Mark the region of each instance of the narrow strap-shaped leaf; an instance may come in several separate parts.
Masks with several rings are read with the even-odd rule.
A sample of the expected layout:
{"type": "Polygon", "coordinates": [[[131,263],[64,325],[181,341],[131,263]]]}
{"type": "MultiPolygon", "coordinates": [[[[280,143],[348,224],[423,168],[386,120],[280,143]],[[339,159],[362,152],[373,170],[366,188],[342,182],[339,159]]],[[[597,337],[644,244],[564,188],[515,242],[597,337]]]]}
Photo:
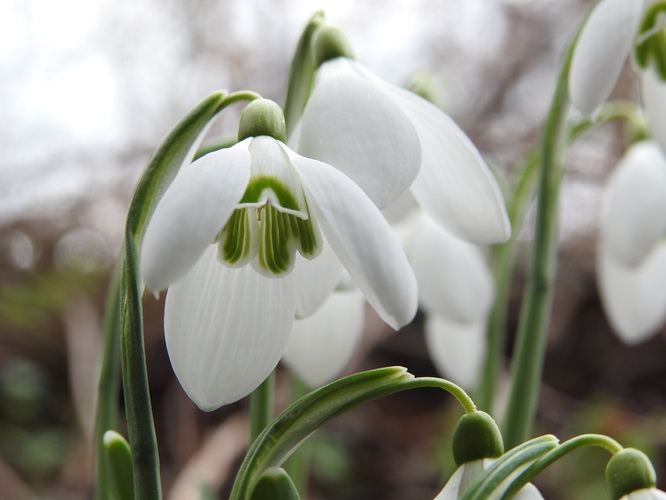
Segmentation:
{"type": "Polygon", "coordinates": [[[291,405],[276,418],[256,439],[248,452],[236,478],[230,497],[231,500],[249,500],[257,482],[264,472],[270,468],[279,466],[299,444],[323,424],[335,417],[361,404],[396,392],[423,387],[443,388],[453,394],[468,412],[475,411],[475,406],[464,391],[454,384],[444,379],[432,378],[415,378],[402,367],[388,367],[355,374],[336,381],[308,394],[291,405]]]}
{"type": "Polygon", "coordinates": [[[103,343],[97,393],[96,414],[94,438],[95,462],[95,500],[108,500],[113,498],[110,483],[108,463],[108,457],[103,444],[104,433],[109,429],[117,428],[117,424],[119,412],[118,403],[118,395],[120,387],[120,284],[123,262],[122,258],[116,264],[109,287],[105,310],[105,315],[103,327],[103,343]]]}

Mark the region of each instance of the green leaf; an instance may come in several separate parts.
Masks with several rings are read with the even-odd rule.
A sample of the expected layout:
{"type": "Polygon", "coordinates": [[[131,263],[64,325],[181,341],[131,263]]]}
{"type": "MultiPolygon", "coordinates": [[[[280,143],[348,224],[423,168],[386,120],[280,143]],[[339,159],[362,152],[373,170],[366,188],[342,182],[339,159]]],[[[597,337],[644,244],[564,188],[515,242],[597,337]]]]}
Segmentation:
{"type": "Polygon", "coordinates": [[[123,436],[114,431],[110,430],[105,432],[104,437],[104,449],[106,453],[113,483],[118,498],[122,500],[134,500],[133,475],[133,468],[130,448],[128,443],[123,436]]]}
{"type": "Polygon", "coordinates": [[[284,469],[276,467],[269,469],[262,475],[252,493],[251,500],[301,500],[294,483],[284,469]]]}
{"type": "Polygon", "coordinates": [[[237,476],[229,500],[248,500],[257,482],[264,472],[270,468],[279,466],[300,444],[318,428],[333,418],[361,404],[396,392],[423,387],[443,388],[453,394],[469,413],[475,410],[474,404],[460,388],[447,380],[426,377],[415,378],[402,367],[388,367],[352,375],[336,381],[308,394],[291,405],[266,427],[253,443],[246,456],[237,476]]]}

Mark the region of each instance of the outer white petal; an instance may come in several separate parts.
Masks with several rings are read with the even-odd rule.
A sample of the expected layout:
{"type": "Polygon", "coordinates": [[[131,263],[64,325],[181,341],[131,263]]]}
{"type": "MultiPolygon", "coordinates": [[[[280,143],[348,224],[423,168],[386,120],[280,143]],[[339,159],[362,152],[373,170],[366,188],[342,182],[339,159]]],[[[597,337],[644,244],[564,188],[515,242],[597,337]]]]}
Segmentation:
{"type": "Polygon", "coordinates": [[[429,314],[426,319],[425,326],[425,337],[430,355],[438,371],[445,377],[467,389],[474,389],[478,383],[486,346],[486,321],[471,323],[459,323],[437,315],[429,314]]]}
{"type": "Polygon", "coordinates": [[[602,212],[601,229],[603,238],[613,256],[627,266],[635,266],[642,262],[660,240],[666,231],[666,159],[658,146],[653,142],[640,142],[633,146],[625,155],[609,179],[606,189],[602,212]]]}
{"type": "Polygon", "coordinates": [[[666,243],[659,244],[642,264],[633,268],[625,267],[604,249],[603,240],[599,247],[597,259],[597,278],[603,306],[613,329],[624,342],[631,345],[640,343],[655,333],[666,318],[666,243]]]}
{"type": "Polygon", "coordinates": [[[421,169],[411,189],[418,202],[430,215],[460,238],[475,244],[492,244],[506,241],[510,237],[511,229],[503,198],[494,176],[473,143],[449,116],[431,103],[417,95],[394,86],[384,85],[384,90],[399,104],[415,126],[422,146],[422,160],[421,169]]]}
{"type": "Polygon", "coordinates": [[[364,323],[365,299],[358,289],[334,292],[320,308],[309,317],[295,321],[282,359],[312,390],[331,381],[341,373],[348,364],[361,340],[364,323]]]}
{"type": "Polygon", "coordinates": [[[289,276],[278,279],[267,279],[258,274],[249,266],[236,269],[228,268],[217,261],[215,244],[210,246],[189,274],[169,288],[166,301],[165,328],[167,347],[173,368],[184,390],[201,409],[209,411],[244,397],[256,388],[276,366],[286,345],[293,320],[295,305],[294,280],[289,276]]]}
{"type": "Polygon", "coordinates": [[[653,68],[649,68],[641,72],[642,98],[646,117],[651,133],[661,147],[663,151],[666,151],[666,83],[660,80],[653,68]]]}
{"type": "Polygon", "coordinates": [[[621,498],[620,500],[666,500],[666,493],[662,491],[655,488],[647,488],[635,491],[621,498]]]}
{"type": "Polygon", "coordinates": [[[592,116],[602,103],[606,101],[614,87],[632,46],[633,38],[636,34],[643,6],[641,0],[601,0],[591,13],[580,35],[575,47],[569,75],[569,91],[572,102],[580,112],[587,116],[592,116]]]}
{"type": "Polygon", "coordinates": [[[464,465],[459,467],[458,467],[454,473],[444,487],[434,499],[435,500],[458,500],[460,496],[460,487],[462,482],[464,470],[464,465]]]}
{"type": "Polygon", "coordinates": [[[534,484],[528,483],[514,496],[514,500],[542,500],[544,498],[534,484]]]}
{"type": "Polygon", "coordinates": [[[296,280],[296,317],[302,318],[312,314],[322,304],[341,281],[344,271],[343,267],[335,253],[324,239],[322,239],[322,253],[312,260],[306,259],[297,254],[293,272],[296,280]]]}
{"type": "Polygon", "coordinates": [[[412,321],[417,309],[417,285],[413,272],[391,228],[375,205],[355,183],[335,168],[321,162],[302,157],[289,151],[294,166],[301,176],[304,187],[309,194],[308,200],[313,207],[322,230],[331,247],[372,306],[389,325],[397,329],[412,321]]]}
{"type": "Polygon", "coordinates": [[[147,228],[142,247],[141,268],[143,278],[148,290],[159,291],[182,277],[195,263],[225,224],[246,189],[250,174],[250,158],[247,148],[247,143],[243,142],[237,146],[208,154],[180,171],[159,202],[147,228]]]}
{"type": "Polygon", "coordinates": [[[487,263],[480,249],[453,236],[439,226],[429,218],[424,216],[419,222],[419,229],[415,231],[409,256],[419,286],[420,302],[429,311],[458,322],[483,322],[491,307],[494,293],[493,279],[487,263]]]}
{"type": "Polygon", "coordinates": [[[367,79],[359,75],[351,61],[339,57],[323,64],[318,71],[318,79],[303,115],[298,145],[300,154],[323,161],[342,171],[357,183],[380,208],[386,207],[411,185],[418,172],[421,160],[421,149],[416,132],[409,119],[398,106],[367,79]]]}

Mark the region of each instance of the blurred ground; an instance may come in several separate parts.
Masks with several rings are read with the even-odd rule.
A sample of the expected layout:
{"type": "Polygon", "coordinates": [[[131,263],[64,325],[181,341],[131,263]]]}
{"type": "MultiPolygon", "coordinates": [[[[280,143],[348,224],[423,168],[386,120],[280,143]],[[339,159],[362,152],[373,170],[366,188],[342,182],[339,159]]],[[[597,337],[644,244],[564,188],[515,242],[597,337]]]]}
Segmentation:
{"type": "MultiPolygon", "coordinates": [[[[252,89],[281,103],[291,50],[315,3],[292,0],[249,2],[204,0],[61,2],[10,0],[0,5],[0,148],[0,382],[0,481],[3,499],[88,499],[92,495],[90,434],[105,289],[121,237],[124,215],[134,182],[160,139],[183,113],[215,88],[252,89]]],[[[404,1],[330,2],[328,16],[348,33],[360,61],[392,83],[403,84],[420,71],[429,71],[439,92],[439,103],[450,111],[504,178],[509,179],[536,143],[562,48],[590,1],[404,1]]],[[[612,334],[601,310],[593,276],[599,196],[607,173],[624,147],[619,129],[608,127],[589,136],[572,152],[563,189],[559,273],[539,415],[539,428],[563,439],[582,432],[601,432],[648,452],[664,477],[666,345],[663,334],[635,348],[624,347],[612,334]]],[[[446,436],[459,414],[448,398],[426,390],[393,396],[348,413],[319,433],[312,455],[311,499],[427,500],[435,495],[452,466],[446,436]]],[[[148,296],[146,303],[146,338],[150,377],[166,488],[176,500],[191,498],[180,475],[197,464],[209,470],[221,492],[244,444],[243,402],[208,414],[200,413],[182,392],[168,365],[161,328],[161,304],[148,296]]],[[[365,349],[350,370],[402,364],[416,375],[436,375],[423,341],[419,322],[394,335],[370,314],[365,349]]],[[[604,454],[586,450],[552,469],[537,483],[549,500],[601,499],[604,454]]],[[[524,262],[530,236],[524,231],[508,329],[513,332],[522,290],[524,262]]],[[[627,73],[615,90],[618,96],[635,97],[635,81],[627,73]]],[[[213,132],[224,134],[234,130],[232,112],[213,132]]],[[[286,398],[286,378],[281,376],[283,405],[286,398]]]]}

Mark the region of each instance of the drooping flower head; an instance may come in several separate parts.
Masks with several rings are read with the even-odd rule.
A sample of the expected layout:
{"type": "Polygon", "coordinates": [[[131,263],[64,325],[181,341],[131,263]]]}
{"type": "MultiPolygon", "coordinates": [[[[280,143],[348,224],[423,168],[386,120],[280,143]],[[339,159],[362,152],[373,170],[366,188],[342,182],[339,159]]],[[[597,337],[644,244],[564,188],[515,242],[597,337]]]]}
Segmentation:
{"type": "Polygon", "coordinates": [[[286,344],[296,310],[297,296],[310,292],[293,273],[297,254],[307,259],[317,259],[325,240],[367,299],[389,325],[398,328],[411,320],[416,310],[416,283],[411,269],[387,222],[363,190],[338,170],[326,164],[296,154],[284,144],[284,119],[279,106],[262,98],[247,106],[241,118],[237,145],[210,153],[181,170],[160,200],[146,230],[141,257],[142,275],[147,287],[154,292],[169,286],[165,314],[165,332],[169,355],[175,371],[186,392],[203,409],[209,410],[242,398],[259,385],[277,364],[286,344]]]}
{"type": "MultiPolygon", "coordinates": [[[[454,459],[458,467],[445,486],[434,500],[459,500],[478,477],[504,453],[504,446],[501,434],[493,418],[487,413],[479,411],[467,414],[460,418],[454,430],[452,439],[454,459]]],[[[543,500],[542,496],[533,484],[528,483],[513,497],[523,500],[543,500]]],[[[503,494],[510,485],[510,480],[506,480],[496,486],[497,499],[503,494]]]]}
{"type": "Polygon", "coordinates": [[[632,62],[640,77],[643,106],[650,130],[661,147],[666,149],[666,126],[664,97],[666,93],[666,53],[664,41],[666,37],[666,2],[650,0],[601,0],[592,10],[576,42],[569,75],[569,92],[572,103],[580,112],[589,117],[595,117],[601,105],[608,99],[615,85],[629,55],[633,52],[632,62]]]}
{"type": "Polygon", "coordinates": [[[648,457],[640,450],[633,448],[627,448],[615,453],[607,465],[605,473],[606,481],[610,494],[611,500],[666,500],[666,493],[656,488],[657,478],[653,465],[648,457]]]}
{"type": "Polygon", "coordinates": [[[454,121],[437,107],[416,94],[384,82],[353,59],[343,34],[336,28],[326,25],[317,32],[314,43],[322,48],[314,51],[318,55],[316,80],[294,140],[300,153],[326,162],[341,170],[361,186],[381,209],[385,208],[403,192],[405,182],[416,200],[435,220],[461,239],[478,244],[488,244],[506,241],[510,234],[510,226],[501,193],[495,179],[476,148],[454,121]],[[387,189],[378,184],[384,176],[400,180],[400,185],[387,189]],[[419,151],[419,163],[413,165],[414,151],[419,151]]]}
{"type": "Polygon", "coordinates": [[[642,141],[630,147],[608,180],[603,199],[597,260],[597,277],[603,307],[614,330],[623,341],[629,344],[635,344],[645,340],[655,333],[666,319],[666,247],[662,237],[666,231],[666,157],[654,141],[642,141]]]}

